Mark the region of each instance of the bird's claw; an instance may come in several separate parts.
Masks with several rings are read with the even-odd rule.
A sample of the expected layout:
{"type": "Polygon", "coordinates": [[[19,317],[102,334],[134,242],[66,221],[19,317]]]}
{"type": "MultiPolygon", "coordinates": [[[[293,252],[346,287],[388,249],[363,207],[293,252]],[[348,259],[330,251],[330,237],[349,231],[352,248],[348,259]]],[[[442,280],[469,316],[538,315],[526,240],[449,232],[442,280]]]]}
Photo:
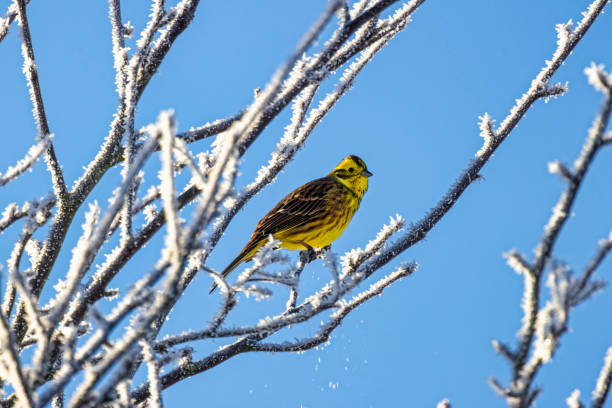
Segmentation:
{"type": "Polygon", "coordinates": [[[313,261],[317,258],[317,253],[313,248],[309,248],[300,252],[300,260],[303,264],[307,264],[313,261]]]}

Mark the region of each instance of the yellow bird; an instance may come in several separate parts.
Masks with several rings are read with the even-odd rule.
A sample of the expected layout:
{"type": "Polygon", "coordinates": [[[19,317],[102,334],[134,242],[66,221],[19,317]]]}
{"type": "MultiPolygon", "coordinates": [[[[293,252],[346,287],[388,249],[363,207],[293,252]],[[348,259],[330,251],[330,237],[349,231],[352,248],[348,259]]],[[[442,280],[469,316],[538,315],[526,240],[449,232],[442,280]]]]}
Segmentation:
{"type": "MultiPolygon", "coordinates": [[[[296,189],[284,198],[266,215],[258,223],[249,241],[235,259],[223,270],[222,275],[225,277],[243,262],[251,260],[257,252],[268,240],[270,234],[281,243],[280,247],[291,250],[302,250],[314,248],[323,248],[329,245],[341,235],[359,207],[362,198],[368,187],[368,177],[372,176],[362,159],[354,155],[349,155],[327,176],[309,182],[296,189]]],[[[209,293],[214,291],[217,286],[214,282],[209,293]]]]}

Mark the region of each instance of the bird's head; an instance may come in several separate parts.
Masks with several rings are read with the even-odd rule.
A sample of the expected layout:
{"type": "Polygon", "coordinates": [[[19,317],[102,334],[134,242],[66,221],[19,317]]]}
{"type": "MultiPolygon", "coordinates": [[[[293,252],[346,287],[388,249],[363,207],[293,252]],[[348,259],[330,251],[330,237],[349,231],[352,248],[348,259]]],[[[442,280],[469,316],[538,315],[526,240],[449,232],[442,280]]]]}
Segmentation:
{"type": "Polygon", "coordinates": [[[358,195],[360,199],[368,187],[368,178],[373,174],[368,170],[364,161],[356,155],[349,155],[341,162],[334,169],[329,175],[332,176],[338,181],[349,188],[358,195]]]}

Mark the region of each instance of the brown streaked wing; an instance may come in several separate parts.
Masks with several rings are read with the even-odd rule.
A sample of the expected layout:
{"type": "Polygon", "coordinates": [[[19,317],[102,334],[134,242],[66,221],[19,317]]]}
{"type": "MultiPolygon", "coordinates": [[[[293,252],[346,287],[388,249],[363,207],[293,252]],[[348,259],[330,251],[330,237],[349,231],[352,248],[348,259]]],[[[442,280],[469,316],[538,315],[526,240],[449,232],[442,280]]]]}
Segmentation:
{"type": "Polygon", "coordinates": [[[336,187],[336,181],[328,177],[318,179],[314,180],[302,186],[295,190],[283,199],[265,216],[258,223],[253,235],[264,238],[269,235],[295,227],[301,226],[311,221],[320,217],[325,211],[328,205],[327,200],[328,193],[332,188],[336,187]]]}

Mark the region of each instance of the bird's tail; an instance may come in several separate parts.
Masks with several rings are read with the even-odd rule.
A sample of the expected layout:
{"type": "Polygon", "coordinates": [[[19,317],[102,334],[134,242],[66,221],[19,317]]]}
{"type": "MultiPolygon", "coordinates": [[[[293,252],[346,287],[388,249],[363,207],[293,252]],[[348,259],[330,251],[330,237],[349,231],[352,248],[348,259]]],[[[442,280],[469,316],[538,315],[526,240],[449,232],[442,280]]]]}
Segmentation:
{"type": "MultiPolygon", "coordinates": [[[[233,261],[223,270],[221,274],[224,278],[226,277],[243,262],[251,259],[259,247],[255,244],[249,242],[245,247],[233,261]]],[[[210,289],[209,294],[212,294],[218,286],[216,282],[213,282],[210,289]]]]}

